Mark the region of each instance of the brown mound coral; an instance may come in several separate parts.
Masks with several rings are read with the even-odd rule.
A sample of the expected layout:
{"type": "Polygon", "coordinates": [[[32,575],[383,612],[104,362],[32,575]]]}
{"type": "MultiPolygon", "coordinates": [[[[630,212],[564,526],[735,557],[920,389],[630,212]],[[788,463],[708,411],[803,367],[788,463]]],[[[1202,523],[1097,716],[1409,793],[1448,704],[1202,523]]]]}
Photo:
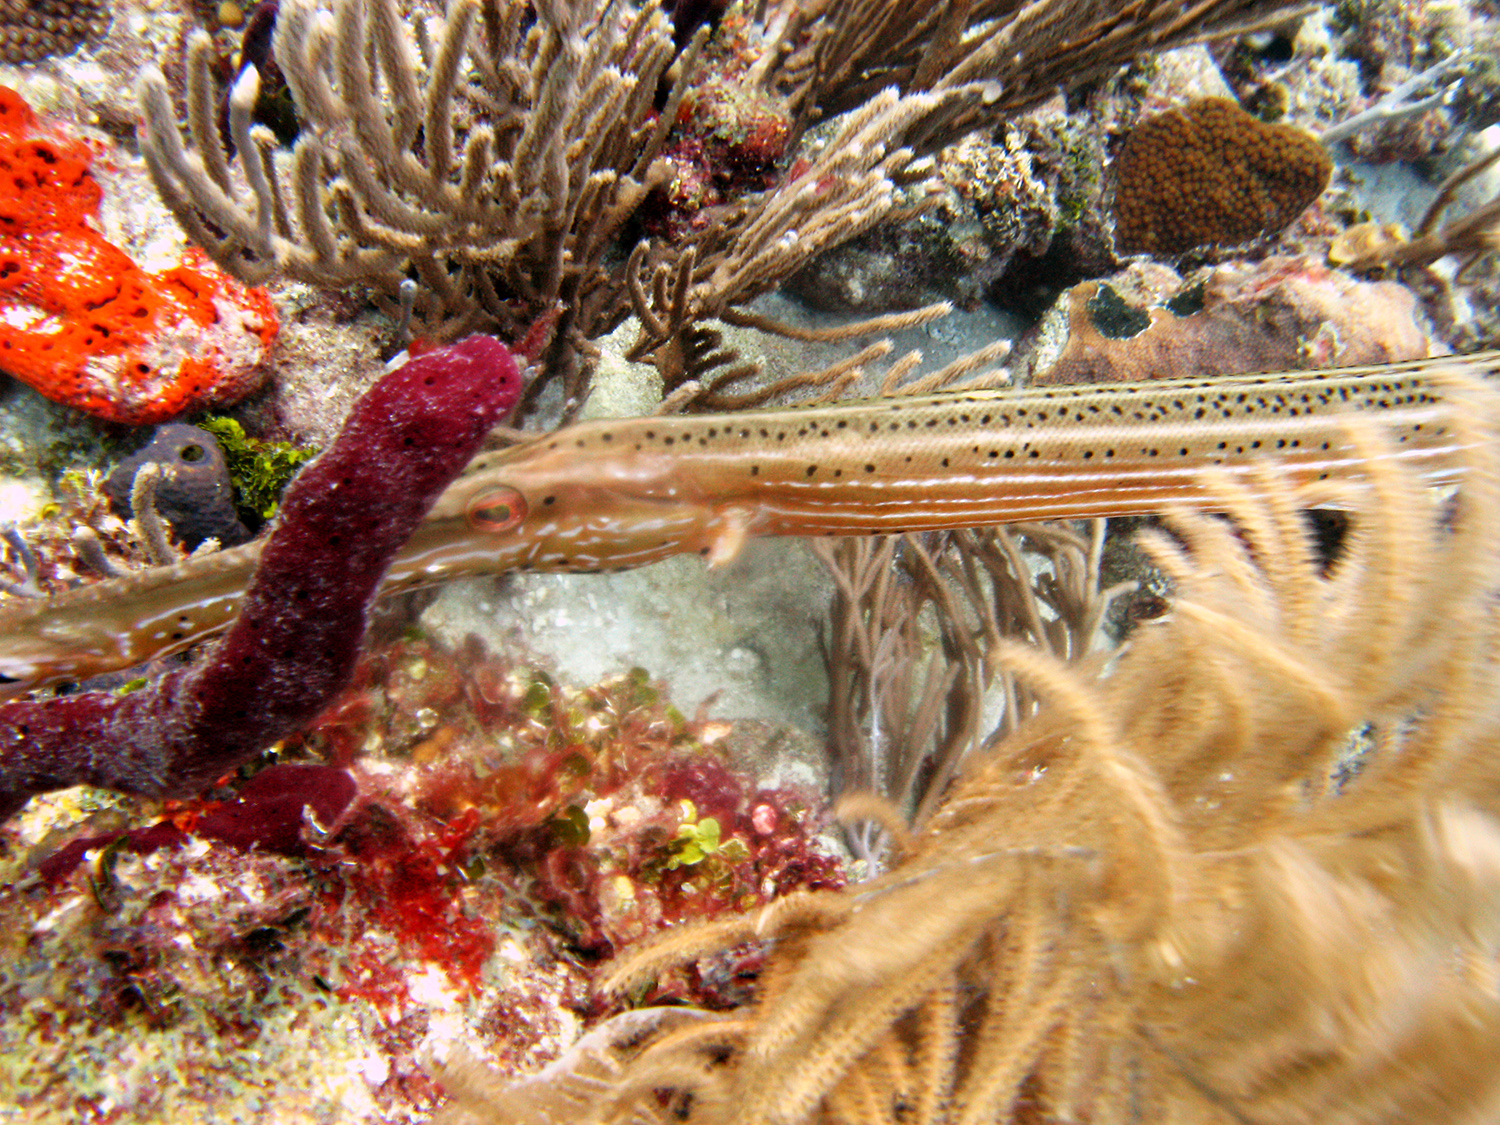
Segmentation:
{"type": "Polygon", "coordinates": [[[1241,243],[1283,230],[1325,189],[1332,163],[1324,147],[1313,136],[1290,126],[1264,124],[1226,98],[1204,98],[1147,119],[1134,128],[1116,162],[1116,243],[1121,253],[1178,254],[1201,245],[1241,243]]]}
{"type": "Polygon", "coordinates": [[[111,22],[109,10],[102,0],[0,0],[0,61],[10,64],[34,62],[53,55],[65,55],[77,49],[86,39],[103,34],[111,22]]]}

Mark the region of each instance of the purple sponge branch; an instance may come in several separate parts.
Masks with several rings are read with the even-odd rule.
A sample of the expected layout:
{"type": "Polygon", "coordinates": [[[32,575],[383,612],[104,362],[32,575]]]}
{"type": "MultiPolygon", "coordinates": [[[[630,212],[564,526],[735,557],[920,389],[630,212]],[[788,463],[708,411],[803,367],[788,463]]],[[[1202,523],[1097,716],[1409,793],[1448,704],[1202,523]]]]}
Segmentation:
{"type": "Polygon", "coordinates": [[[190,796],[313,718],[351,677],[379,579],[439,494],[477,451],[485,434],[518,401],[522,380],[509,349],[494,339],[477,336],[412,360],[382,380],[359,401],[335,443],[300,475],[289,490],[236,624],[206,661],[123,696],[95,693],[0,706],[0,820],[16,810],[33,794],[81,783],[150,796],[190,796]]]}

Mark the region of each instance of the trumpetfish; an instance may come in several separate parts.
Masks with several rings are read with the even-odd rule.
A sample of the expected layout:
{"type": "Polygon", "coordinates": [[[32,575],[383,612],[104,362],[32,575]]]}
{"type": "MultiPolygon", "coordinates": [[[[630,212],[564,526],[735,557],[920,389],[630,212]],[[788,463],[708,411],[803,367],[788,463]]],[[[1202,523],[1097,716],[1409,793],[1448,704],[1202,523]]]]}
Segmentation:
{"type": "MultiPolygon", "coordinates": [[[[1356,475],[1368,454],[1348,433],[1351,414],[1378,418],[1388,449],[1438,482],[1451,478],[1470,429],[1457,423],[1476,408],[1475,378],[1500,369],[1500,352],[1309,372],[1019,389],[973,390],[715,415],[642,417],[584,422],[473,460],[442,496],[387,574],[380,591],[387,594],[472,575],[522,570],[626,569],[692,551],[719,565],[733,558],[748,537],[883,534],[1001,524],[1018,520],[1145,514],[1176,505],[1209,506],[1203,471],[1215,466],[1236,477],[1269,460],[1299,482],[1356,475]]],[[[15,599],[0,607],[0,698],[133,665],[187,648],[225,629],[235,616],[261,548],[257,542],[34,600],[15,599]]]]}

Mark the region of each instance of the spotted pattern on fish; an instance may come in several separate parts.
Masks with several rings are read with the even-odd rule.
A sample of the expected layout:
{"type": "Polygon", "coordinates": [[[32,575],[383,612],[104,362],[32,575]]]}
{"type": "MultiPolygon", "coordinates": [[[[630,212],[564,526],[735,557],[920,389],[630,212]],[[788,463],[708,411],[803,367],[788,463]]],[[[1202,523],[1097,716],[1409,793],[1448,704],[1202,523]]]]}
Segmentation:
{"type": "MultiPolygon", "coordinates": [[[[1251,468],[1269,462],[1300,482],[1356,474],[1364,456],[1347,432],[1350,415],[1375,417],[1395,454],[1442,481],[1459,458],[1453,411],[1467,409],[1473,380],[1500,369],[1500,351],[1479,355],[1330,371],[1037,389],[976,391],[720,415],[594,421],[476,458],[442,497],[385,578],[386,594],[470,575],[518,570],[613,571],[692,551],[721,564],[751,536],[880,534],[999,524],[1019,520],[1149,513],[1173,505],[1208,506],[1203,470],[1215,467],[1253,483],[1251,468]]],[[[13,601],[0,608],[0,697],[133,665],[205,640],[231,621],[260,549],[252,545],[98,584],[36,603],[13,601]]]]}

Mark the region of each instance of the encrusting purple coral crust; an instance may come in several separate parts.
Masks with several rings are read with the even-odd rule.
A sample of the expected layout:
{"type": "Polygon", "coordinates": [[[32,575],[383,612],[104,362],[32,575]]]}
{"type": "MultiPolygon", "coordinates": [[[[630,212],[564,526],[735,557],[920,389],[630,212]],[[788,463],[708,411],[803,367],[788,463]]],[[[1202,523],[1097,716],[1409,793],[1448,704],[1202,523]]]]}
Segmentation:
{"type": "Polygon", "coordinates": [[[518,401],[522,377],[508,348],[491,338],[477,336],[412,360],[382,380],[359,401],[334,445],[304,470],[283,499],[281,520],[268,543],[237,622],[204,665],[171,674],[127,696],[94,693],[0,706],[0,820],[17,809],[33,794],[83,783],[149,796],[190,796],[313,718],[352,676],[370,605],[382,575],[436,498],[478,449],[485,434],[518,401]]]}

